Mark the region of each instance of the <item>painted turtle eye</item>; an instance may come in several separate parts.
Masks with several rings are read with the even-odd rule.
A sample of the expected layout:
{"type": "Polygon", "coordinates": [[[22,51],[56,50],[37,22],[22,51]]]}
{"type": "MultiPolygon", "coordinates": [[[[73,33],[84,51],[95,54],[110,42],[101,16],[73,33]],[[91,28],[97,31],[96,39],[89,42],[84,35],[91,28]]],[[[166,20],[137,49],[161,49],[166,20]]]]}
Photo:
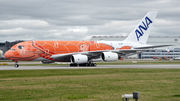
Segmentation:
{"type": "Polygon", "coordinates": [[[20,45],[18,47],[19,49],[23,49],[24,47],[20,45]]]}

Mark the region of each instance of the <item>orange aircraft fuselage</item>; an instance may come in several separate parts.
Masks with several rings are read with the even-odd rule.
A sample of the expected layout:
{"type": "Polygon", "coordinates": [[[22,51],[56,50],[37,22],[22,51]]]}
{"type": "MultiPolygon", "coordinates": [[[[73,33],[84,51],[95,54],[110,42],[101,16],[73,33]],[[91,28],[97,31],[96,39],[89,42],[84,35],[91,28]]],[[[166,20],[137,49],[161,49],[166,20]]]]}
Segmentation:
{"type": "MultiPolygon", "coordinates": [[[[14,61],[20,61],[18,60],[25,61],[30,61],[35,60],[39,58],[43,58],[55,61],[62,61],[60,60],[56,60],[50,57],[53,55],[60,54],[62,54],[75,53],[91,51],[107,50],[111,50],[115,49],[111,46],[103,43],[98,43],[95,41],[29,41],[25,42],[19,43],[15,45],[8,51],[7,52],[6,58],[7,58],[14,61]]],[[[66,62],[70,62],[70,60],[68,61],[63,61],[66,62]]]]}

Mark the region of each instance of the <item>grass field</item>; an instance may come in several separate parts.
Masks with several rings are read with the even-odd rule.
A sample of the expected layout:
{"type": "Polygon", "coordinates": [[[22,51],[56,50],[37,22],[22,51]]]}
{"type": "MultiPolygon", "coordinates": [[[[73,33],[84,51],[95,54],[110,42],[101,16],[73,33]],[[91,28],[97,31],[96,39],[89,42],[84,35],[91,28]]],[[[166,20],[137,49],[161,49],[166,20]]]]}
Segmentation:
{"type": "Polygon", "coordinates": [[[72,69],[70,70],[26,70],[0,71],[0,101],[16,101],[14,100],[23,101],[122,101],[121,96],[123,94],[131,94],[135,91],[141,92],[139,101],[176,101],[180,100],[180,69],[72,69]]]}

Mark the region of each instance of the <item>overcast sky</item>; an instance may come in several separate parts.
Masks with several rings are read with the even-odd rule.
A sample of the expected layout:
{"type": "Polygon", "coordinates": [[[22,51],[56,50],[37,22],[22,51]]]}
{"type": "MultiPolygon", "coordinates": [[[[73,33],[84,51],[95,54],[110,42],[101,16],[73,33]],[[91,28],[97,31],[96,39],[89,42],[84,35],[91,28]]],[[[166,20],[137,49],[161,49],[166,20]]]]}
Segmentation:
{"type": "Polygon", "coordinates": [[[152,11],[159,11],[155,21],[154,26],[151,32],[150,36],[180,36],[180,0],[0,0],[0,42],[8,41],[23,40],[87,40],[93,35],[108,35],[123,36],[127,36],[144,16],[147,12],[152,11]]]}

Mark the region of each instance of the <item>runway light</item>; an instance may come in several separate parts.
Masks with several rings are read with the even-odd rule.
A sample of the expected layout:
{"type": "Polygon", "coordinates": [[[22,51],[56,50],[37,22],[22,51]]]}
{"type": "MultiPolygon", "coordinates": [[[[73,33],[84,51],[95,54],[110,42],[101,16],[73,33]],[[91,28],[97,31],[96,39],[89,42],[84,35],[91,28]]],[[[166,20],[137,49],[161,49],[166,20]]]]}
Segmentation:
{"type": "Polygon", "coordinates": [[[136,101],[140,98],[140,92],[133,92],[133,99],[136,99],[136,101]]]}
{"type": "Polygon", "coordinates": [[[132,98],[135,99],[135,101],[139,101],[138,100],[140,97],[140,92],[133,92],[133,94],[123,94],[122,97],[123,101],[130,101],[128,100],[132,98]]]}

